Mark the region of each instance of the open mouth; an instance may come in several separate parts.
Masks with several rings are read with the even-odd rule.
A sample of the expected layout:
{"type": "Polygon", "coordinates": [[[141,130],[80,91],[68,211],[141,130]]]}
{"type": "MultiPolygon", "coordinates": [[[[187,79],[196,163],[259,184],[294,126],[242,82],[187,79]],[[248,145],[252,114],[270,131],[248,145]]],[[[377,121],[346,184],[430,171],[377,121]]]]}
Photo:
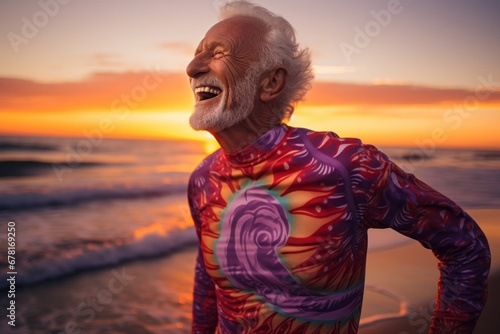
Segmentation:
{"type": "Polygon", "coordinates": [[[219,95],[220,95],[222,91],[221,89],[217,87],[206,86],[202,86],[194,89],[194,92],[197,97],[199,101],[202,101],[214,98],[219,95]]]}

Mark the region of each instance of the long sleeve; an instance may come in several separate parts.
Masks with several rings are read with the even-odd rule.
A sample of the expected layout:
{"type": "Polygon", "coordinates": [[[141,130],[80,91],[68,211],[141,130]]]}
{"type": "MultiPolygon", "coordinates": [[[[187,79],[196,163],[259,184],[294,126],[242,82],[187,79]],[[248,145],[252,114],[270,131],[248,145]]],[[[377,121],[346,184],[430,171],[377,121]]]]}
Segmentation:
{"type": "Polygon", "coordinates": [[[196,262],[195,271],[193,295],[192,320],[192,334],[214,334],[218,322],[217,303],[215,291],[215,286],[212,279],[207,273],[205,266],[202,252],[201,233],[201,223],[199,219],[197,206],[194,201],[195,196],[193,192],[193,187],[190,186],[188,192],[188,199],[190,206],[191,213],[194,222],[197,235],[200,243],[196,262]]]}
{"type": "Polygon", "coordinates": [[[364,210],[363,221],[366,226],[379,228],[390,227],[400,233],[418,241],[425,247],[431,249],[438,260],[440,274],[437,299],[430,331],[434,334],[441,333],[472,333],[487,298],[487,278],[491,261],[489,248],[485,235],[473,219],[451,200],[410,174],[406,173],[393,163],[383,154],[372,146],[365,146],[363,150],[353,158],[359,187],[355,191],[357,198],[361,198],[361,206],[364,210]]]}
{"type": "Polygon", "coordinates": [[[192,334],[213,334],[217,325],[217,309],[215,291],[213,282],[206,272],[202,255],[200,250],[197,258],[195,270],[195,280],[193,296],[193,306],[192,313],[193,317],[192,322],[192,334]]]}

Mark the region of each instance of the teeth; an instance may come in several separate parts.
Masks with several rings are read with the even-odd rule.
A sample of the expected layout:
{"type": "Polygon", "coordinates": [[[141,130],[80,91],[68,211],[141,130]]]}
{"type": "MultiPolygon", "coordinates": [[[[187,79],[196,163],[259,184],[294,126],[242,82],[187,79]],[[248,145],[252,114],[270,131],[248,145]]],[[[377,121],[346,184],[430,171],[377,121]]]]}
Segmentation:
{"type": "Polygon", "coordinates": [[[207,92],[205,93],[210,93],[215,95],[219,95],[222,91],[220,89],[216,88],[208,87],[209,86],[205,86],[203,87],[199,87],[195,88],[194,92],[196,93],[207,92]]]}

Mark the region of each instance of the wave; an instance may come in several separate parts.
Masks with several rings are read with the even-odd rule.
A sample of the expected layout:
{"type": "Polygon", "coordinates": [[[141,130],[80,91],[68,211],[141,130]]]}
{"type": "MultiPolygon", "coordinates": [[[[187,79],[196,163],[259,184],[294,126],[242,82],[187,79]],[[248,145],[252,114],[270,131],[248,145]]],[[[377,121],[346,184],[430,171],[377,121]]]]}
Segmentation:
{"type": "Polygon", "coordinates": [[[25,143],[11,142],[5,141],[7,142],[0,142],[0,152],[3,151],[39,151],[43,152],[48,151],[55,151],[59,150],[59,147],[52,145],[43,144],[35,143],[25,143]]]}
{"type": "Polygon", "coordinates": [[[366,284],[365,286],[365,290],[385,297],[399,305],[399,310],[396,312],[379,313],[371,316],[365,317],[360,320],[360,328],[365,328],[367,327],[383,321],[387,321],[395,319],[400,319],[408,316],[409,312],[409,304],[405,297],[396,293],[395,292],[380,286],[366,284]]]}
{"type": "Polygon", "coordinates": [[[0,194],[0,211],[11,210],[13,211],[18,210],[32,209],[48,207],[71,206],[96,201],[123,199],[129,199],[158,197],[182,193],[186,191],[186,184],[159,184],[161,185],[139,186],[115,185],[109,188],[97,188],[72,189],[50,192],[37,192],[3,193],[0,194]]]}
{"type": "Polygon", "coordinates": [[[500,160],[500,151],[496,151],[493,150],[489,151],[476,151],[474,155],[476,159],[485,160],[500,160]]]}
{"type": "Polygon", "coordinates": [[[406,153],[399,156],[396,156],[393,158],[407,161],[416,161],[429,160],[433,159],[433,156],[422,153],[409,152],[411,153],[406,153]]]}
{"type": "MultiPolygon", "coordinates": [[[[53,170],[53,165],[58,163],[49,162],[34,160],[0,160],[0,177],[21,177],[37,175],[41,174],[46,173],[53,170]]],[[[82,162],[77,166],[85,167],[89,167],[102,165],[101,163],[91,162],[82,162]]]]}
{"type": "MultiPolygon", "coordinates": [[[[112,245],[103,246],[96,249],[88,249],[78,254],[63,258],[54,256],[47,258],[37,260],[35,264],[23,268],[22,264],[17,264],[18,272],[16,278],[16,285],[19,286],[36,284],[50,280],[61,278],[69,275],[89,270],[114,266],[124,262],[157,257],[174,253],[187,247],[197,245],[197,238],[193,227],[189,227],[182,229],[172,230],[165,234],[153,233],[148,234],[139,239],[134,239],[124,244],[114,241],[112,245]]],[[[0,290],[8,288],[7,283],[8,274],[0,273],[0,290]]],[[[65,252],[62,250],[58,250],[58,255],[65,252]]]]}

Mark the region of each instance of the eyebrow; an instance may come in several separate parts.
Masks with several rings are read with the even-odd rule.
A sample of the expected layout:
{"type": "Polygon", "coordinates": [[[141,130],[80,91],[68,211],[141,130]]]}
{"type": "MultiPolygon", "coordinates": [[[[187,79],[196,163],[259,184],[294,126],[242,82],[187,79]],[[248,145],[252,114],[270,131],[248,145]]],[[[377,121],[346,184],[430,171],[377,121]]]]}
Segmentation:
{"type": "Polygon", "coordinates": [[[203,49],[207,49],[210,50],[215,49],[215,48],[220,46],[224,48],[224,49],[228,49],[227,43],[225,43],[222,41],[215,41],[207,42],[205,41],[207,40],[203,39],[198,46],[195,51],[195,55],[202,52],[203,49]]]}

